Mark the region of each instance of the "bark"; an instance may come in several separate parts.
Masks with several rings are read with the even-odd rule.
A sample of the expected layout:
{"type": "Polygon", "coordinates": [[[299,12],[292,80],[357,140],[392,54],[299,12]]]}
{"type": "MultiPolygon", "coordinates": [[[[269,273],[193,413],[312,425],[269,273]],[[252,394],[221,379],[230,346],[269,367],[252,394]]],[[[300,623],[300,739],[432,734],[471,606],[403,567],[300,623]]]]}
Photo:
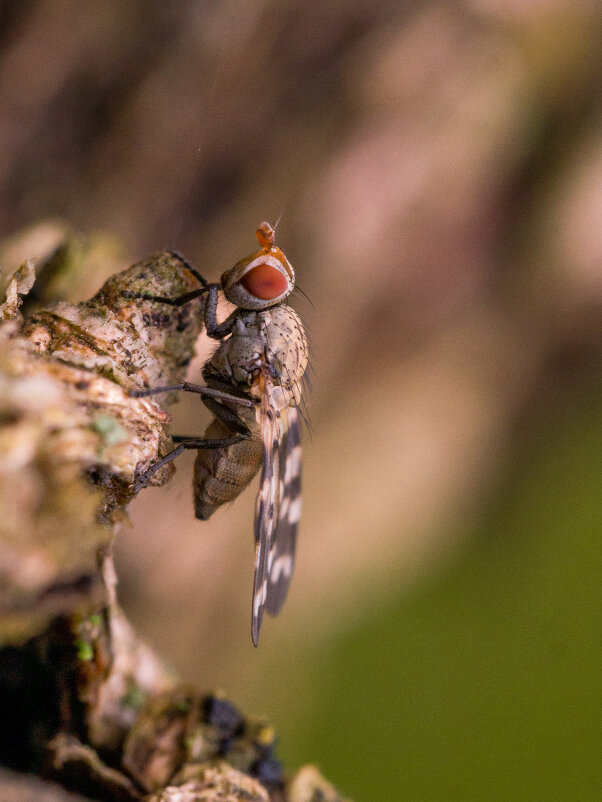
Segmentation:
{"type": "MultiPolygon", "coordinates": [[[[1,285],[0,328],[0,639],[0,761],[17,773],[0,775],[0,797],[68,800],[61,787],[95,799],[164,801],[195,800],[340,800],[338,793],[309,766],[287,782],[274,751],[274,733],[268,722],[246,717],[222,696],[184,687],[134,631],[118,605],[111,546],[133,492],[133,479],[172,447],[165,428],[171,417],[152,399],[131,398],[131,389],[174,383],[183,378],[201,328],[202,298],[179,308],[126,296],[133,292],[173,298],[198,287],[198,281],[179,256],[161,252],[109,278],[88,302],[44,304],[48,289],[64,281],[82,264],[65,256],[73,251],[64,243],[38,269],[40,278],[34,291],[34,263],[28,260],[1,285]],[[38,303],[24,318],[20,308],[28,294],[38,303]],[[21,775],[26,772],[53,779],[55,787],[21,775]]],[[[153,485],[168,481],[174,469],[169,464],[152,476],[153,485]]]]}

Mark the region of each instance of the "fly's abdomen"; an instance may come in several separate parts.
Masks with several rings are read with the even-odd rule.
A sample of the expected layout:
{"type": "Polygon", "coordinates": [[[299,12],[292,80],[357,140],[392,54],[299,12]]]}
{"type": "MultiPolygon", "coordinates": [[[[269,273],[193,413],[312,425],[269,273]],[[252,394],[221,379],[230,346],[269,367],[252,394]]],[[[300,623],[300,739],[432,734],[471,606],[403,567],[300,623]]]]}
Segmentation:
{"type": "MultiPolygon", "coordinates": [[[[251,481],[257,473],[261,464],[261,439],[258,432],[253,432],[252,436],[230,446],[219,449],[202,449],[198,451],[195,463],[193,481],[196,517],[206,521],[218,507],[236,499],[241,492],[251,481]]],[[[206,430],[205,437],[213,439],[229,437],[234,433],[221,421],[215,418],[206,430]]]]}

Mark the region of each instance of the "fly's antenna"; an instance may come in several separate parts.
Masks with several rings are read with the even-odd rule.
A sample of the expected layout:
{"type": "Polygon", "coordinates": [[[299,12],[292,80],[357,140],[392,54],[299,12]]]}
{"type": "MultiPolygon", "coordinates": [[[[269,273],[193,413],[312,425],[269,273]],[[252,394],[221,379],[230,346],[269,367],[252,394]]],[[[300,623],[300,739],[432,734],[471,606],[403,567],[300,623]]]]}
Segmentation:
{"type": "Polygon", "coordinates": [[[275,232],[283,216],[286,205],[286,200],[284,203],[273,227],[273,228],[275,232]]]}

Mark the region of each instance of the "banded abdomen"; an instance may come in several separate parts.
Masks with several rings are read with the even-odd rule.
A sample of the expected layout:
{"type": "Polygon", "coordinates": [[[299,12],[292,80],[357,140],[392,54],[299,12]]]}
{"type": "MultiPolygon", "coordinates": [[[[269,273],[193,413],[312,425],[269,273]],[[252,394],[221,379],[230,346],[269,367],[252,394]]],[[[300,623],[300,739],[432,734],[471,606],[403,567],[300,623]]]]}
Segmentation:
{"type": "MultiPolygon", "coordinates": [[[[251,436],[235,444],[219,449],[200,449],[195,460],[193,481],[195,510],[196,517],[202,520],[207,520],[219,506],[235,500],[256,475],[261,465],[261,437],[254,409],[239,408],[236,415],[251,429],[251,436]]],[[[232,436],[236,432],[217,416],[209,425],[205,433],[206,438],[222,438],[232,436]]]]}

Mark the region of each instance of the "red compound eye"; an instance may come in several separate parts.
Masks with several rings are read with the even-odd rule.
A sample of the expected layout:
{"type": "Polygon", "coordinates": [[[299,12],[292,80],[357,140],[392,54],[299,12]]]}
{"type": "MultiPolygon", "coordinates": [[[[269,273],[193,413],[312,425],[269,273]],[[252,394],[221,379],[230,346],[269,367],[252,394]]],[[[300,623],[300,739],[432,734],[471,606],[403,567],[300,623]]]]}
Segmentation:
{"type": "Polygon", "coordinates": [[[285,276],[276,268],[268,264],[262,263],[253,268],[244,275],[240,282],[247,291],[256,298],[263,300],[270,300],[278,297],[288,290],[288,282],[285,276]]]}

